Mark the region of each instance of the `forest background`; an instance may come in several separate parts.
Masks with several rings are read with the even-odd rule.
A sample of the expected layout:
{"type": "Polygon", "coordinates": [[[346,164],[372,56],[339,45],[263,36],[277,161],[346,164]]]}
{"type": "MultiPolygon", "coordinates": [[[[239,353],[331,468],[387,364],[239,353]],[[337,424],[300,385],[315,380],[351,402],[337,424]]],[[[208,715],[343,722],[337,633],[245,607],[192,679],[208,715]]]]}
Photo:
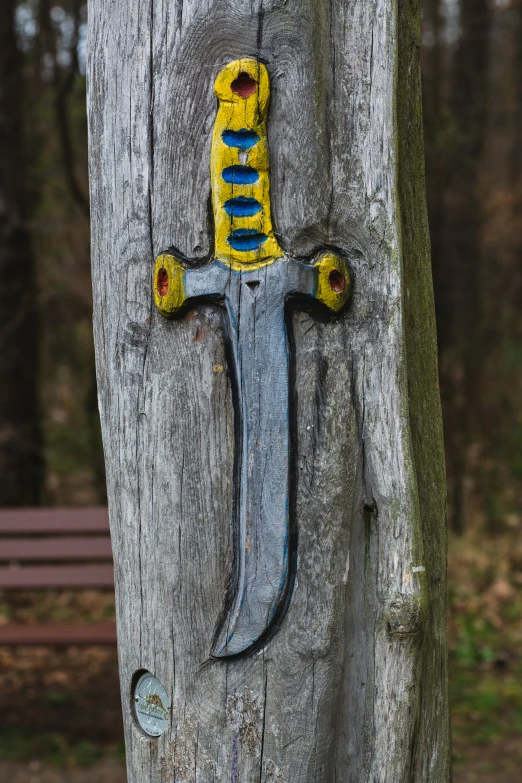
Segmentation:
{"type": "MultiPolygon", "coordinates": [[[[422,0],[422,54],[427,184],[438,330],[441,393],[444,413],[450,537],[450,659],[456,781],[519,781],[522,749],[522,137],[522,0],[422,0]]],[[[96,392],[92,336],[85,91],[85,44],[88,6],[79,0],[1,0],[0,5],[0,378],[0,506],[81,506],[106,503],[96,392]]],[[[0,736],[0,761],[28,760],[75,767],[111,753],[121,757],[121,728],[115,654],[91,650],[73,654],[1,650],[0,701],[10,705],[0,736]],[[104,676],[105,717],[101,721],[94,705],[99,677],[104,676]],[[82,703],[82,722],[71,720],[71,705],[82,703]],[[11,709],[14,696],[20,709],[11,709]]],[[[63,593],[0,595],[0,622],[84,617],[88,621],[112,614],[112,595],[63,593]]]]}

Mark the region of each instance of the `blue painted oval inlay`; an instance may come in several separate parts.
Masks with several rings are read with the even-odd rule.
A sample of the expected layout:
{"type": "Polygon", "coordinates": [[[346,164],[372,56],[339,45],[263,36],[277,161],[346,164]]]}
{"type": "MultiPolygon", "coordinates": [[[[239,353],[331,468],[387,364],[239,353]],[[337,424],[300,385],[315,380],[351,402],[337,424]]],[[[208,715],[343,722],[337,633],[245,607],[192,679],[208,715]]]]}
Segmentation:
{"type": "Polygon", "coordinates": [[[238,197],[227,200],[224,205],[224,209],[230,217],[248,217],[256,214],[263,208],[258,199],[241,196],[238,197]]]}
{"type": "Polygon", "coordinates": [[[243,129],[236,131],[227,129],[222,132],[222,139],[227,146],[237,148],[243,150],[250,150],[260,139],[259,135],[254,130],[243,129]]]}
{"type": "Polygon", "coordinates": [[[225,182],[229,184],[241,185],[254,184],[259,178],[259,174],[255,169],[249,166],[233,165],[223,170],[222,175],[225,182]]]}
{"type": "Polygon", "coordinates": [[[236,229],[227,239],[228,242],[234,250],[245,252],[257,249],[266,241],[267,235],[254,229],[236,229]]]}

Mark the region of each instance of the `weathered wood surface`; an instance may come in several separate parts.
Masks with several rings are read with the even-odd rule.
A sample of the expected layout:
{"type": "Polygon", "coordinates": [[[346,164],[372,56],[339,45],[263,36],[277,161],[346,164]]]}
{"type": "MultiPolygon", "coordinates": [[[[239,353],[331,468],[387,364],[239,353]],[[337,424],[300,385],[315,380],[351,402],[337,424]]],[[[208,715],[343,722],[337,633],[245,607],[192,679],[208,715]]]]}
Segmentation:
{"type": "Polygon", "coordinates": [[[444,487],[431,290],[424,202],[418,72],[418,2],[379,0],[173,0],[169,2],[90,1],[89,100],[93,273],[98,376],[116,576],[121,676],[130,783],[231,781],[235,783],[392,783],[448,781],[449,748],[446,688],[444,487]],[[273,83],[269,122],[273,219],[282,246],[295,256],[305,256],[324,244],[342,248],[354,271],[353,307],[339,320],[321,322],[300,311],[295,317],[298,461],[297,481],[298,565],[296,588],[286,619],[274,639],[254,657],[226,662],[209,660],[209,641],[221,608],[231,560],[230,529],[234,435],[220,316],[213,305],[200,306],[183,320],[165,323],[152,304],[154,256],[174,243],[188,258],[209,254],[210,139],[217,106],[212,86],[219,68],[244,55],[265,60],[273,83]],[[172,701],[172,729],[156,740],[145,739],[133,722],[130,696],[131,678],[145,668],[164,682],[172,701]]]}

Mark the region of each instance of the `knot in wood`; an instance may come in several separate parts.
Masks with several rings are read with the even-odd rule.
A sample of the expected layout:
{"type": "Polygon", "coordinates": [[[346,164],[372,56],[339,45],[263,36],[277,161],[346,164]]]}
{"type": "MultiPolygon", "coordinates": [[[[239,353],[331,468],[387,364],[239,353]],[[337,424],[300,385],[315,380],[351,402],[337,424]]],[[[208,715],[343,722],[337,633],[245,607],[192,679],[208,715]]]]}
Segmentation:
{"type": "Polygon", "coordinates": [[[424,623],[424,604],[421,591],[413,594],[396,593],[392,596],[387,608],[386,617],[389,632],[392,637],[406,637],[416,635],[422,631],[424,623]]]}

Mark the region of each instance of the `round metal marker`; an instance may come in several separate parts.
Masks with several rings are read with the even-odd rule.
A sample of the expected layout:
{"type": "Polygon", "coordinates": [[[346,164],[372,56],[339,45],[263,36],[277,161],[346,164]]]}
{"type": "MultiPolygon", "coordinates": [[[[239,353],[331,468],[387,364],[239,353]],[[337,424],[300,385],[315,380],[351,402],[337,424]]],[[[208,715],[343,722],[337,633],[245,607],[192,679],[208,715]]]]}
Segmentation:
{"type": "Polygon", "coordinates": [[[146,672],[140,677],[135,686],[133,696],[135,713],[138,724],[146,734],[152,737],[159,737],[167,730],[170,720],[170,701],[167,693],[161,682],[150,673],[146,672]]]}

